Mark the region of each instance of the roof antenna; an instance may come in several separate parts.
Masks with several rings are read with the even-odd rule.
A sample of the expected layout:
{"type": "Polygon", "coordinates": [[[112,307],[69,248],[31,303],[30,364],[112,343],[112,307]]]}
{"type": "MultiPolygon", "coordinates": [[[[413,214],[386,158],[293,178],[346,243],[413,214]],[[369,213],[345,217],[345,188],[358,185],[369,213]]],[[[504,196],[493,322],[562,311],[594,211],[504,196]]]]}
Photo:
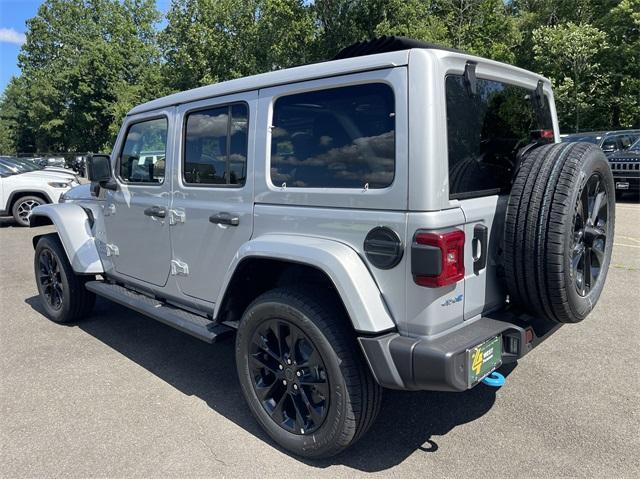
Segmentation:
{"type": "Polygon", "coordinates": [[[476,72],[475,74],[476,67],[476,63],[468,61],[465,66],[464,75],[464,79],[467,91],[470,96],[474,96],[477,95],[477,89],[476,72]]]}

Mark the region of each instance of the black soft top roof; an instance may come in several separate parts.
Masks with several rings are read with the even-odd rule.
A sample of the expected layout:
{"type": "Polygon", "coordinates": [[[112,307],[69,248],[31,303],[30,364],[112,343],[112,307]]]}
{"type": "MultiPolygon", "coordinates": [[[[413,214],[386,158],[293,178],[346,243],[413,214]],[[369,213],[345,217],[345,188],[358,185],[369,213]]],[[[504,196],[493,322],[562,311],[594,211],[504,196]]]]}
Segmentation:
{"type": "Polygon", "coordinates": [[[400,36],[383,36],[379,38],[367,41],[359,42],[344,48],[333,58],[335,60],[395,51],[417,48],[436,49],[454,52],[463,53],[458,50],[451,48],[425,42],[400,36]]]}

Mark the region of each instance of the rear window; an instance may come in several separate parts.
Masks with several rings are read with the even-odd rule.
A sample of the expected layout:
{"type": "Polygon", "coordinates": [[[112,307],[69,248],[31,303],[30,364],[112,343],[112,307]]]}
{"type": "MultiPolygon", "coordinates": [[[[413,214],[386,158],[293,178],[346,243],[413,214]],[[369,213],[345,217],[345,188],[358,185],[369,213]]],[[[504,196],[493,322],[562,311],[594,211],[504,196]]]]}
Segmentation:
{"type": "Polygon", "coordinates": [[[275,186],[345,188],[385,188],[393,182],[395,165],[395,112],[394,95],[390,86],[380,83],[373,83],[302,93],[281,97],[275,102],[272,131],[271,154],[271,181],[275,186]]]}
{"type": "Polygon", "coordinates": [[[510,191],[517,151],[531,142],[531,138],[540,134],[540,130],[553,130],[553,124],[546,95],[542,102],[538,101],[534,90],[490,80],[477,79],[477,94],[472,96],[468,92],[462,75],[449,75],[446,79],[446,93],[450,198],[457,199],[495,194],[510,191]]]}

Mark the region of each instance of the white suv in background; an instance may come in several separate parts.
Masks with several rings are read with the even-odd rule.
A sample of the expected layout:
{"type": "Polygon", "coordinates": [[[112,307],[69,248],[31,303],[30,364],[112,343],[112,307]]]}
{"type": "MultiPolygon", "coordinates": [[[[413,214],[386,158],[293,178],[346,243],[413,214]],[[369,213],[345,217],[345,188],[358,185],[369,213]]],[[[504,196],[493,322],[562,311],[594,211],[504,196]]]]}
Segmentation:
{"type": "Polygon", "coordinates": [[[28,226],[31,210],[36,206],[48,203],[58,203],[61,195],[79,183],[76,179],[65,174],[57,175],[49,171],[45,173],[37,171],[19,173],[12,170],[0,163],[0,216],[12,215],[18,224],[22,226],[28,226]]]}

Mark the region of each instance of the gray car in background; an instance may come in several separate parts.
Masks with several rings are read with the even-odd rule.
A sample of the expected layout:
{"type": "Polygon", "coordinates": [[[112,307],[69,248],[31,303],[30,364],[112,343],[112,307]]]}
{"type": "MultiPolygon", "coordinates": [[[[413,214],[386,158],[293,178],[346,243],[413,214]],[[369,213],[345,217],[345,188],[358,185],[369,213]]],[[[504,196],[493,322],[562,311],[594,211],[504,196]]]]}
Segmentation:
{"type": "Polygon", "coordinates": [[[561,139],[562,142],[587,142],[592,143],[600,147],[605,153],[608,156],[618,151],[623,151],[629,148],[634,142],[640,138],[640,130],[628,129],[630,130],[598,131],[564,135],[561,139]]]}

